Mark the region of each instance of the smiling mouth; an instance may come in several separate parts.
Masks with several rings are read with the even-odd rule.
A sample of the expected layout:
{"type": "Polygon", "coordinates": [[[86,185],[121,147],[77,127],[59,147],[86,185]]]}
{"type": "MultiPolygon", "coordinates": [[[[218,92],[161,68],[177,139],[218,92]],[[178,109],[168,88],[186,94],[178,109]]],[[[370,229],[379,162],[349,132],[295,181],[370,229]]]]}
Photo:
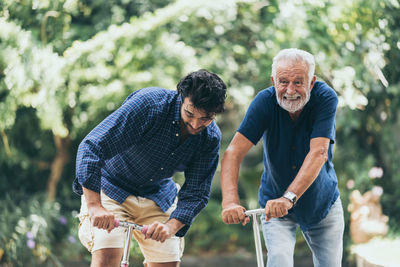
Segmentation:
{"type": "Polygon", "coordinates": [[[300,100],[301,98],[301,96],[296,96],[292,97],[288,96],[284,96],[282,97],[286,100],[292,100],[290,101],[296,100],[300,100]]]}
{"type": "Polygon", "coordinates": [[[194,128],[189,124],[185,124],[188,126],[188,130],[189,129],[193,132],[197,133],[201,132],[204,128],[205,127],[201,127],[194,129],[196,128],[194,128]]]}

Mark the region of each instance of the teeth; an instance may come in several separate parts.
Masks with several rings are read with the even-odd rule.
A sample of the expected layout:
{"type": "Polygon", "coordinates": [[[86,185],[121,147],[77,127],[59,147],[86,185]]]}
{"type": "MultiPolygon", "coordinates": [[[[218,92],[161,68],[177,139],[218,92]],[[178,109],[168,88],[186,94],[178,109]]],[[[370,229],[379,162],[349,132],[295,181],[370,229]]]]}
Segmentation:
{"type": "Polygon", "coordinates": [[[288,100],[296,100],[301,99],[301,96],[297,95],[291,96],[285,95],[284,98],[288,100]]]}

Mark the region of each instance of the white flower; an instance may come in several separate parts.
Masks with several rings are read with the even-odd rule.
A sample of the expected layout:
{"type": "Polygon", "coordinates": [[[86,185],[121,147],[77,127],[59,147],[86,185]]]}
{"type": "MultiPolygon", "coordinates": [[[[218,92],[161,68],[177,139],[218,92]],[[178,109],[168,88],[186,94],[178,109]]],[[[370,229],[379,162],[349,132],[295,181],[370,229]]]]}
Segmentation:
{"type": "Polygon", "coordinates": [[[371,191],[372,191],[372,194],[379,197],[383,194],[383,188],[380,186],[374,186],[371,191]]]}
{"type": "Polygon", "coordinates": [[[383,169],[379,167],[372,167],[369,171],[368,176],[372,179],[378,178],[382,178],[383,174],[383,169]]]}

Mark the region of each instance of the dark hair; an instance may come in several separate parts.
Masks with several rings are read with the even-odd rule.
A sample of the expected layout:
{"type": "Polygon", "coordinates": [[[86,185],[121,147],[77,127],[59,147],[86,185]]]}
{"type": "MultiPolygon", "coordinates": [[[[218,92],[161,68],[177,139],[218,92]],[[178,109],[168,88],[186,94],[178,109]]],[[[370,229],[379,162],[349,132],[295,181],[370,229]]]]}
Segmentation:
{"type": "Polygon", "coordinates": [[[197,109],[202,109],[208,113],[214,112],[216,113],[220,113],[224,111],[224,105],[226,97],[226,86],[222,79],[215,74],[203,69],[200,70],[196,71],[189,74],[185,77],[181,79],[177,86],[177,89],[183,100],[187,97],[190,97],[193,104],[197,109]]]}

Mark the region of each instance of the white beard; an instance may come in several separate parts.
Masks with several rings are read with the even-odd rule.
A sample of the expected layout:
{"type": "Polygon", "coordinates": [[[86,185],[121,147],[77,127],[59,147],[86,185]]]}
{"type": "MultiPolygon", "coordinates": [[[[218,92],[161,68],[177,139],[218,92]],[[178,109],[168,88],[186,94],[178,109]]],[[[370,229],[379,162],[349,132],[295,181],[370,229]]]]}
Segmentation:
{"type": "Polygon", "coordinates": [[[279,97],[277,92],[276,94],[276,98],[279,105],[284,109],[290,113],[294,113],[304,108],[304,107],[308,102],[310,98],[310,90],[306,90],[306,95],[303,99],[299,93],[297,93],[294,95],[283,94],[281,100],[279,97]]]}

